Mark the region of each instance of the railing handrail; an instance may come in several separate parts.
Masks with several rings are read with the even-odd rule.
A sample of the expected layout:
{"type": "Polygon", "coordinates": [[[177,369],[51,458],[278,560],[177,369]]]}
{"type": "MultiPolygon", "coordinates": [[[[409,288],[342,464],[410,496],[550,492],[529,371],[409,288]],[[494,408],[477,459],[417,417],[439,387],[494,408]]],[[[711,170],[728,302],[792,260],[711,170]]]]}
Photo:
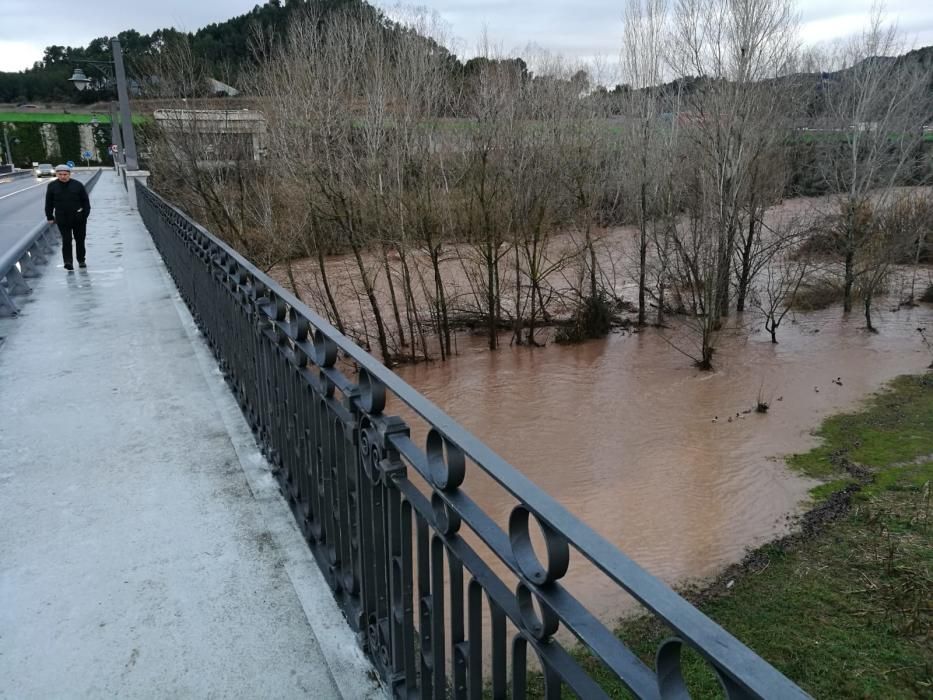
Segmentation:
{"type": "Polygon", "coordinates": [[[721,627],[690,604],[659,579],[644,570],[611,543],[588,526],[457,422],[375,358],[341,333],[331,324],[224,242],[146,185],[136,184],[151,197],[183,219],[214,247],[215,263],[226,269],[229,260],[261,284],[271,301],[279,300],[303,317],[315,329],[323,333],[336,347],[469,457],[480,468],[546,524],[559,533],[582,555],[665,622],[735,683],[735,688],[758,697],[779,698],[806,698],[806,693],[721,627]]]}
{"type": "MultiPolygon", "coordinates": [[[[46,221],[42,221],[33,228],[15,245],[0,257],[0,280],[6,277],[12,267],[20,262],[25,254],[30,250],[35,243],[47,230],[51,224],[46,221]]],[[[85,184],[86,189],[90,192],[93,188],[100,176],[101,170],[99,169],[85,184]]]]}

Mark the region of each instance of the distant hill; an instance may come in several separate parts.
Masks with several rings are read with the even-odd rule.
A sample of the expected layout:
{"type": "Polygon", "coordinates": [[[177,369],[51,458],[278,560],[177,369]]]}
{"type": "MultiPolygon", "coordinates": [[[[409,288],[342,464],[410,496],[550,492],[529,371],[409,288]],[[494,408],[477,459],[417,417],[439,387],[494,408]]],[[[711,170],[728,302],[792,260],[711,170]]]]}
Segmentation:
{"type": "MultiPolygon", "coordinates": [[[[249,12],[219,23],[210,24],[192,33],[183,33],[171,27],[145,34],[129,29],[118,34],[126,58],[128,74],[141,77],[166,45],[181,37],[187,37],[195,57],[205,66],[212,77],[236,87],[238,74],[254,60],[249,46],[257,28],[282,35],[295,15],[312,12],[323,19],[335,11],[353,10],[378,20],[401,39],[414,38],[437,45],[432,39],[418,35],[393,23],[379,10],[364,0],[268,0],[265,4],[257,5],[249,12]]],[[[109,90],[89,89],[78,93],[68,81],[75,66],[83,66],[90,77],[101,77],[88,67],[87,61],[110,61],[110,36],[93,39],[86,47],[48,46],[42,59],[31,68],[18,72],[0,72],[0,103],[57,103],[90,104],[110,99],[109,90]]],[[[915,61],[925,66],[933,65],[933,45],[895,57],[881,57],[867,60],[915,61]]],[[[687,94],[704,86],[705,78],[687,76],[660,88],[687,94]]],[[[469,77],[485,59],[478,58],[462,63],[444,47],[438,46],[439,50],[449,55],[451,69],[469,77]]],[[[814,84],[811,112],[817,109],[816,96],[820,82],[828,76],[815,73],[787,78],[814,84]]],[[[612,91],[601,90],[601,96],[616,100],[628,92],[628,86],[618,85],[612,91]]],[[[517,57],[511,60],[524,75],[530,75],[523,60],[517,57]]]]}
{"type": "MultiPolygon", "coordinates": [[[[213,76],[227,83],[235,84],[238,73],[251,59],[249,44],[256,27],[282,34],[293,17],[312,10],[322,17],[339,10],[353,9],[380,19],[391,25],[377,8],[362,0],[270,0],[264,4],[256,6],[249,12],[220,23],[211,24],[187,35],[195,56],[205,64],[213,76]]],[[[87,61],[110,61],[110,37],[103,36],[93,40],[85,47],[48,46],[42,59],[31,68],[17,72],[0,72],[0,103],[37,103],[60,102],[88,104],[107,99],[108,91],[89,89],[79,94],[68,81],[74,66],[86,67],[89,77],[100,77],[88,65],[87,61]]],[[[173,40],[186,34],[173,28],[165,28],[146,35],[131,29],[118,33],[125,56],[128,75],[139,75],[145,65],[173,40]]]]}

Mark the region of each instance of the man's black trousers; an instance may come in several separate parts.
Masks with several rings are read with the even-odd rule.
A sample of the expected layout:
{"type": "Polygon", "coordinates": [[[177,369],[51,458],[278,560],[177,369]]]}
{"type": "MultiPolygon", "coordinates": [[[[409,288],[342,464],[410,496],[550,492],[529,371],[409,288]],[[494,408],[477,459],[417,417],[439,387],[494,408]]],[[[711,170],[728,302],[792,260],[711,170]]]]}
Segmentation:
{"type": "Polygon", "coordinates": [[[86,253],[85,247],[86,227],[86,219],[80,216],[74,219],[62,220],[58,220],[57,223],[62,239],[62,252],[63,262],[67,265],[73,264],[72,249],[72,238],[74,239],[76,256],[79,263],[84,262],[86,253]]]}

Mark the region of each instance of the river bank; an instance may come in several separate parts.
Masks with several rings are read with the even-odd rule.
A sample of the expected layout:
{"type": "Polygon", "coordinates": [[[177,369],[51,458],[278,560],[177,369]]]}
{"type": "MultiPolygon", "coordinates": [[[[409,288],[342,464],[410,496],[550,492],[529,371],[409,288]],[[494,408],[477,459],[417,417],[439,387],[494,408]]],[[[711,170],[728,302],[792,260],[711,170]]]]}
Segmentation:
{"type": "MultiPolygon", "coordinates": [[[[817,434],[822,443],[808,452],[792,456],[787,462],[794,471],[823,482],[811,491],[813,502],[793,533],[754,549],[740,563],[729,566],[706,585],[684,589],[684,594],[702,610],[816,698],[927,698],[933,683],[933,647],[929,646],[933,620],[930,602],[933,591],[933,539],[930,486],[933,475],[933,371],[918,375],[898,377],[855,412],[836,415],[824,421],[817,434]]],[[[659,644],[672,633],[654,620],[638,618],[623,621],[617,632],[649,664],[659,644]]],[[[715,678],[696,654],[685,657],[684,672],[694,698],[722,697],[715,678]]],[[[606,683],[612,697],[626,697],[623,688],[606,683]]],[[[586,660],[589,669],[598,675],[598,663],[586,660]]]]}

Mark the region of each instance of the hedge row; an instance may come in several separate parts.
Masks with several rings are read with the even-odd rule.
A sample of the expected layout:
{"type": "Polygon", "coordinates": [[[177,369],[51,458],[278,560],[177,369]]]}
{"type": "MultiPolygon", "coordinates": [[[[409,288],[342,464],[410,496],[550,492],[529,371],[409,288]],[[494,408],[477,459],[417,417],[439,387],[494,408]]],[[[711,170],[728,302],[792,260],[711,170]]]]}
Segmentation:
{"type": "MultiPolygon", "coordinates": [[[[46,144],[40,129],[46,124],[35,122],[22,123],[0,123],[0,127],[6,131],[14,164],[19,168],[30,168],[34,162],[55,164],[71,160],[79,165],[84,165],[79,128],[77,123],[50,123],[46,128],[53,129],[57,137],[57,149],[54,143],[46,144]]],[[[88,165],[110,165],[107,150],[110,143],[110,126],[99,124],[91,127],[98,154],[103,160],[88,160],[88,165]]]]}

